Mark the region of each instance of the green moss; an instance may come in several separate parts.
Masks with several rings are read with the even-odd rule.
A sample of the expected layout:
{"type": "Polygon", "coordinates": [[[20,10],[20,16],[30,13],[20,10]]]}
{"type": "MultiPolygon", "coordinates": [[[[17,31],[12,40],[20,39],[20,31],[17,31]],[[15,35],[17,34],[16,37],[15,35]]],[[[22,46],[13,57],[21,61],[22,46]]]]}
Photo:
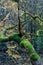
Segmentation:
{"type": "Polygon", "coordinates": [[[38,60],[40,57],[36,52],[32,44],[26,39],[20,38],[18,34],[14,33],[15,34],[12,34],[6,38],[7,37],[1,36],[0,41],[2,42],[9,41],[13,40],[17,42],[23,46],[27,49],[28,49],[29,53],[31,59],[38,60]]]}
{"type": "Polygon", "coordinates": [[[40,56],[36,53],[35,53],[29,58],[32,60],[36,60],[40,59],[40,56]]]}
{"type": "Polygon", "coordinates": [[[30,58],[34,60],[38,60],[40,57],[36,52],[33,46],[28,40],[24,39],[23,39],[20,44],[24,46],[24,47],[28,49],[30,56],[30,58]]]}

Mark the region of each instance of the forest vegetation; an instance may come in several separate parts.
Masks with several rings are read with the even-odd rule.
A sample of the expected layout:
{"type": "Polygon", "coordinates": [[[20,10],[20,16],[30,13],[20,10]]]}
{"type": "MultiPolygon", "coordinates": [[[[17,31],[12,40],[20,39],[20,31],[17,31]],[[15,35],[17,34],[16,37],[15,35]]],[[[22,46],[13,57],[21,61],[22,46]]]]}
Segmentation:
{"type": "Polygon", "coordinates": [[[3,63],[7,65],[43,65],[43,57],[42,59],[43,55],[43,11],[42,13],[43,9],[42,11],[43,7],[42,9],[40,9],[41,5],[39,6],[40,1],[36,0],[31,1],[33,0],[1,0],[0,3],[0,65],[3,65],[3,63]],[[4,55],[9,58],[12,59],[12,63],[10,64],[11,59],[10,61],[9,59],[9,62],[3,59],[7,59],[4,57],[4,55]],[[22,59],[20,58],[24,56],[24,55],[27,57],[25,57],[19,62],[17,59],[22,59]],[[27,63],[25,63],[26,59],[27,61],[27,63]],[[1,56],[2,53],[2,58],[1,56]],[[27,55],[25,55],[26,53],[27,55]],[[16,63],[15,62],[16,59],[16,63]],[[23,56],[22,54],[23,53],[23,56]],[[24,58],[24,61],[23,60],[24,58]]]}

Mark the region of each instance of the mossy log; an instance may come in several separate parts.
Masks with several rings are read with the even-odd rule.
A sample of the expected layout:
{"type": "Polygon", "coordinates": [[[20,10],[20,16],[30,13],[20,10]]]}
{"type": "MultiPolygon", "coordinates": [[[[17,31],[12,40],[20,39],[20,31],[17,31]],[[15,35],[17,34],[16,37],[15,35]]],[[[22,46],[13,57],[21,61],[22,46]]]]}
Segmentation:
{"type": "Polygon", "coordinates": [[[26,39],[21,38],[20,39],[19,34],[14,33],[10,35],[11,36],[6,37],[2,34],[1,36],[0,34],[0,42],[5,42],[13,40],[17,42],[19,44],[23,46],[27,49],[28,49],[31,61],[33,65],[38,65],[38,64],[42,65],[38,62],[40,61],[40,57],[36,52],[32,44],[26,39]]]}

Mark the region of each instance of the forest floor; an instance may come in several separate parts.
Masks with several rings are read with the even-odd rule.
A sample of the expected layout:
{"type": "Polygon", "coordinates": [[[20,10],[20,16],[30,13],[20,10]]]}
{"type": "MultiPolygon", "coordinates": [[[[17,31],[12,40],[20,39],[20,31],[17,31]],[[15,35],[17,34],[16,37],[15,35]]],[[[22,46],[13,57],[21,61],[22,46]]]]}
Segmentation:
{"type": "MultiPolygon", "coordinates": [[[[12,41],[11,42],[7,42],[5,43],[7,45],[8,49],[6,52],[0,51],[0,65],[32,65],[30,61],[30,58],[29,57],[28,51],[24,48],[17,44],[17,43],[12,41]]],[[[16,5],[15,5],[15,3],[12,2],[12,0],[11,0],[11,3],[10,0],[1,0],[0,4],[1,3],[1,5],[5,5],[5,7],[4,8],[7,8],[9,12],[11,8],[12,11],[11,11],[11,15],[10,16],[12,16],[13,15],[12,12],[14,13],[14,11],[15,11],[16,15],[18,11],[17,6],[16,5],[18,4],[16,3],[16,5]],[[15,10],[13,11],[13,10],[15,10]],[[10,3],[10,4],[9,4],[10,3]]],[[[0,21],[0,35],[2,33],[3,28],[5,29],[7,27],[12,25],[10,21],[7,21],[5,22],[6,26],[4,25],[3,21],[0,21]],[[9,25],[7,26],[7,24],[11,24],[11,25],[9,25]],[[5,26],[3,27],[3,25],[5,26]],[[10,23],[9,22],[10,22],[10,23]]],[[[15,16],[11,17],[12,18],[14,17],[15,20],[17,17],[15,17],[15,16]]],[[[43,62],[43,56],[41,55],[42,56],[42,62],[43,62]]],[[[13,31],[10,31],[10,32],[13,32],[13,31]]],[[[3,48],[4,46],[2,47],[3,48]]],[[[0,46],[1,47],[1,45],[0,46]]],[[[9,32],[8,33],[9,33],[9,32]]]]}
{"type": "MultiPolygon", "coordinates": [[[[15,42],[11,41],[12,42],[6,42],[5,44],[7,45],[8,49],[6,52],[0,51],[0,65],[32,65],[30,61],[29,55],[27,50],[19,45],[15,42]]],[[[41,59],[43,60],[43,58],[41,59]]],[[[42,55],[42,57],[43,57],[43,56],[42,55]]],[[[42,61],[42,62],[43,62],[43,61],[42,61]]]]}

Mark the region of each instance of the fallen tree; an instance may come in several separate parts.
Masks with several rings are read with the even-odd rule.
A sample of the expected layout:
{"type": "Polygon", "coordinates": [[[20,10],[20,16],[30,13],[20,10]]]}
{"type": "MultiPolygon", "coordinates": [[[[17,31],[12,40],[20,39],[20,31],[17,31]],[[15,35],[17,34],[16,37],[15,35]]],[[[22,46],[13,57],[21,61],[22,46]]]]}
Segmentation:
{"type": "MultiPolygon", "coordinates": [[[[0,42],[5,42],[13,40],[17,42],[19,44],[23,46],[27,49],[28,49],[29,53],[30,59],[33,65],[42,65],[42,63],[40,61],[41,58],[40,57],[35,50],[32,44],[26,39],[20,38],[19,34],[15,33],[12,34],[7,37],[6,38],[3,32],[2,33],[0,36],[0,42]]],[[[6,29],[5,28],[5,30],[6,30],[6,29]]]]}
{"type": "MultiPolygon", "coordinates": [[[[28,39],[21,38],[23,37],[19,35],[20,33],[16,34],[18,33],[14,33],[10,35],[7,37],[6,38],[5,34],[7,31],[7,30],[15,28],[17,25],[18,24],[14,25],[3,30],[2,34],[0,34],[0,42],[5,42],[13,40],[17,42],[19,44],[25,47],[29,52],[29,54],[32,65],[43,65],[43,63],[40,62],[41,60],[40,56],[38,55],[33,46],[30,42],[31,41],[26,40],[28,39]]],[[[22,35],[21,27],[20,29],[20,24],[19,25],[20,30],[19,28],[19,32],[21,32],[22,35]]],[[[30,16],[34,19],[31,15],[30,13],[30,16]]],[[[23,24],[24,26],[25,22],[25,20],[23,24]]],[[[20,19],[19,22],[20,23],[20,19]]],[[[6,46],[5,44],[4,46],[6,46]]],[[[35,18],[36,18],[36,17],[35,16],[35,18]]],[[[7,50],[7,49],[6,48],[6,50],[7,50]]]]}
{"type": "MultiPolygon", "coordinates": [[[[10,35],[8,37],[5,36],[5,34],[7,30],[14,28],[15,26],[17,26],[17,25],[14,25],[10,27],[5,29],[6,29],[2,32],[2,34],[0,34],[0,42],[7,42],[7,41],[10,41],[13,40],[16,41],[17,43],[25,47],[28,50],[30,58],[32,65],[43,65],[43,63],[40,62],[41,59],[40,57],[35,50],[32,44],[30,43],[30,41],[28,41],[27,39],[25,39],[20,36],[23,33],[21,31],[20,19],[19,19],[19,33],[17,34],[17,33],[14,33],[10,35]],[[20,35],[19,34],[20,34],[20,35]]],[[[31,16],[31,18],[35,20],[35,19],[40,17],[34,16],[29,13],[28,13],[31,16]]],[[[25,24],[25,22],[27,23],[27,20],[30,20],[28,19],[26,20],[26,21],[25,20],[23,25],[25,24]]],[[[19,18],[19,15],[18,15],[18,18],[19,18]]],[[[18,0],[16,0],[18,2],[18,0]]],[[[18,10],[20,9],[18,8],[18,10]]],[[[41,19],[40,19],[41,20],[41,19]]]]}
{"type": "MultiPolygon", "coordinates": [[[[32,44],[30,43],[30,41],[28,41],[27,39],[22,38],[22,36],[19,35],[20,33],[17,34],[17,33],[14,33],[10,35],[8,37],[5,36],[5,33],[7,32],[7,30],[15,28],[17,26],[17,24],[7,28],[3,30],[2,34],[0,34],[0,42],[7,42],[7,41],[10,41],[13,40],[13,41],[16,41],[17,43],[25,47],[28,51],[29,52],[30,60],[31,60],[32,65],[43,65],[43,63],[40,62],[41,60],[40,56],[37,53],[35,50],[32,44]]],[[[20,28],[19,30],[19,32],[21,32],[22,33],[22,31],[20,30],[21,29],[20,26],[19,27],[20,28]]],[[[25,21],[24,22],[23,25],[25,24],[25,21]]],[[[20,20],[19,20],[19,23],[20,23],[20,20]]],[[[19,24],[20,25],[20,24],[19,24]]]]}

